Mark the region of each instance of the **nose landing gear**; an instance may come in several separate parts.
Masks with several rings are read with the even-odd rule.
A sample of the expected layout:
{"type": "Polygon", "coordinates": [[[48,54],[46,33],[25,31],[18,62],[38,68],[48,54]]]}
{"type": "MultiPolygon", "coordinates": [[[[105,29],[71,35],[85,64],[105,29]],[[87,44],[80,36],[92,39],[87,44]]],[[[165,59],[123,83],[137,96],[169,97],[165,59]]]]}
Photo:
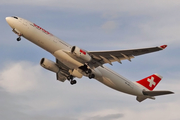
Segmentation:
{"type": "Polygon", "coordinates": [[[19,33],[18,35],[19,37],[18,36],[17,41],[21,41],[21,36],[23,35],[19,33]]]}
{"type": "Polygon", "coordinates": [[[17,39],[17,41],[20,41],[21,40],[21,36],[20,35],[17,39]]]}
{"type": "Polygon", "coordinates": [[[19,36],[16,40],[19,41],[21,40],[22,33],[21,35],[20,31],[18,31],[15,27],[12,31],[19,36]]]}

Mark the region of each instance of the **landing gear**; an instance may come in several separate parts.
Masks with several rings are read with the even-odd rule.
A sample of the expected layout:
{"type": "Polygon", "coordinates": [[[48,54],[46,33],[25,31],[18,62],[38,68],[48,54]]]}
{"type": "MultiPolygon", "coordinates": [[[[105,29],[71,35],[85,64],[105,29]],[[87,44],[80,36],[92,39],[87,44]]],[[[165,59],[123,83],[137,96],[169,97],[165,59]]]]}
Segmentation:
{"type": "Polygon", "coordinates": [[[71,80],[70,83],[72,85],[76,84],[78,82],[75,80],[71,80]]]}
{"type": "Polygon", "coordinates": [[[17,39],[17,41],[20,41],[21,40],[21,36],[20,35],[17,39]]]}
{"type": "Polygon", "coordinates": [[[93,74],[91,69],[87,69],[86,71],[85,69],[85,73],[88,75],[89,79],[95,78],[95,75],[93,74]]]}
{"type": "Polygon", "coordinates": [[[73,76],[71,75],[66,78],[70,81],[71,86],[72,85],[73,85],[77,83],[77,81],[75,80],[73,80],[73,76]]]}
{"type": "Polygon", "coordinates": [[[22,34],[19,32],[21,31],[19,31],[15,28],[14,27],[12,31],[19,36],[17,39],[17,41],[20,41],[21,39],[22,34]]]}
{"type": "Polygon", "coordinates": [[[73,76],[71,75],[66,78],[70,81],[71,80],[73,80],[73,76]]]}
{"type": "Polygon", "coordinates": [[[95,75],[93,74],[91,68],[90,70],[86,64],[83,65],[85,66],[78,67],[85,72],[89,78],[90,79],[95,78],[95,75]]]}
{"type": "Polygon", "coordinates": [[[89,79],[95,78],[95,75],[94,74],[90,74],[89,77],[89,79]]]}
{"type": "Polygon", "coordinates": [[[90,69],[88,69],[84,72],[87,74],[91,74],[92,72],[92,70],[90,69]]]}
{"type": "Polygon", "coordinates": [[[88,74],[89,79],[95,78],[95,75],[93,74],[91,69],[88,69],[84,72],[87,74],[88,74]]]}

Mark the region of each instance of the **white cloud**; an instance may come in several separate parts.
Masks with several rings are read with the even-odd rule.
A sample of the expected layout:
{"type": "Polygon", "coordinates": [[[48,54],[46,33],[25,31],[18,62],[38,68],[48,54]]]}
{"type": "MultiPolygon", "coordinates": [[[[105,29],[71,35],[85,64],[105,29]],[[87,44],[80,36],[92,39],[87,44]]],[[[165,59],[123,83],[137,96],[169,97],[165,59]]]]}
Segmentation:
{"type": "Polygon", "coordinates": [[[21,62],[17,63],[11,63],[6,66],[6,68],[1,71],[0,78],[0,86],[9,92],[14,93],[28,92],[26,91],[31,90],[32,90],[36,88],[37,86],[37,79],[41,74],[40,67],[31,63],[25,62],[21,62]]]}
{"type": "Polygon", "coordinates": [[[160,103],[152,105],[147,107],[147,110],[143,111],[143,110],[138,111],[132,110],[125,110],[126,112],[125,111],[126,116],[125,119],[140,119],[153,120],[151,119],[157,120],[161,119],[166,120],[178,120],[179,118],[179,112],[178,114],[179,109],[177,105],[178,103],[179,105],[180,101],[173,103],[160,103]]]}
{"type": "Polygon", "coordinates": [[[139,23],[139,27],[142,33],[143,37],[146,37],[147,40],[153,40],[164,41],[164,43],[169,44],[178,44],[180,43],[179,39],[180,39],[179,35],[180,33],[180,26],[179,28],[180,23],[178,19],[180,18],[179,16],[173,15],[161,15],[158,17],[154,17],[144,23],[140,24],[139,23]]]}
{"type": "MultiPolygon", "coordinates": [[[[123,118],[123,120],[141,119],[152,120],[152,119],[157,120],[161,119],[166,120],[170,120],[168,119],[174,120],[178,120],[180,116],[179,117],[179,112],[180,108],[176,105],[180,104],[180,101],[178,100],[173,100],[174,97],[170,96],[168,96],[173,98],[168,99],[173,101],[166,102],[161,101],[163,100],[150,101],[142,103],[136,103],[128,105],[126,103],[126,107],[121,104],[123,103],[118,103],[122,105],[123,106],[116,105],[120,108],[118,108],[114,106],[113,105],[111,109],[107,109],[91,112],[87,113],[83,113],[83,114],[80,118],[80,120],[85,120],[100,119],[104,119],[110,117],[114,118],[114,120],[119,120],[117,119],[123,118]]],[[[166,95],[166,97],[164,96],[166,99],[168,98],[166,95]]],[[[161,96],[159,99],[163,99],[161,96]]]]}
{"type": "Polygon", "coordinates": [[[111,109],[104,109],[104,110],[89,112],[91,113],[85,113],[80,120],[112,120],[110,119],[116,120],[117,118],[117,120],[123,117],[123,114],[120,113],[119,110],[111,109]]]}
{"type": "MultiPolygon", "coordinates": [[[[179,116],[179,107],[176,106],[180,103],[178,93],[174,95],[164,96],[158,98],[158,96],[156,101],[151,100],[147,100],[142,103],[138,103],[133,96],[123,94],[114,90],[110,89],[98,82],[93,81],[87,79],[79,80],[77,85],[72,86],[67,82],[63,83],[50,79],[54,79],[52,76],[50,77],[46,74],[42,72],[40,66],[36,64],[35,65],[31,63],[27,62],[19,62],[10,64],[2,70],[0,78],[1,78],[0,86],[2,87],[10,93],[21,93],[26,99],[20,99],[21,106],[26,106],[26,109],[23,109],[23,114],[28,113],[27,117],[33,118],[33,116],[40,118],[42,114],[44,117],[48,112],[47,118],[53,116],[56,118],[61,117],[68,118],[69,114],[66,114],[68,110],[73,120],[74,119],[82,120],[101,119],[117,119],[122,118],[126,120],[131,119],[140,119],[140,118],[149,120],[154,119],[162,119],[167,120],[171,118],[176,120],[179,116]],[[170,114],[169,116],[163,117],[162,113],[170,114]],[[40,116],[37,116],[38,113],[40,116]],[[171,113],[169,112],[174,111],[171,113]]],[[[175,93],[179,88],[177,81],[174,86],[173,82],[170,86],[174,87],[175,93]]],[[[165,86],[169,86],[170,85],[162,84],[165,86]]],[[[15,95],[16,99],[19,96],[15,95]]]]}

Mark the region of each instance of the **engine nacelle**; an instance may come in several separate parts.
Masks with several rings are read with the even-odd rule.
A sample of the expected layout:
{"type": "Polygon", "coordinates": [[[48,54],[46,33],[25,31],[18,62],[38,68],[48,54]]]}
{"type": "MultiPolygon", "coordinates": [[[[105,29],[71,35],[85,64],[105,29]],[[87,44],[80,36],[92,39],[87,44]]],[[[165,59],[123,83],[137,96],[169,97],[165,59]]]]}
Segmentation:
{"type": "Polygon", "coordinates": [[[91,57],[87,52],[83,50],[76,46],[73,46],[71,50],[71,53],[77,57],[80,58],[86,62],[92,61],[91,60],[92,58],[91,57]]]}
{"type": "Polygon", "coordinates": [[[44,68],[53,72],[58,73],[59,72],[59,68],[56,64],[56,63],[52,61],[45,58],[42,58],[40,62],[40,65],[44,68]]]}

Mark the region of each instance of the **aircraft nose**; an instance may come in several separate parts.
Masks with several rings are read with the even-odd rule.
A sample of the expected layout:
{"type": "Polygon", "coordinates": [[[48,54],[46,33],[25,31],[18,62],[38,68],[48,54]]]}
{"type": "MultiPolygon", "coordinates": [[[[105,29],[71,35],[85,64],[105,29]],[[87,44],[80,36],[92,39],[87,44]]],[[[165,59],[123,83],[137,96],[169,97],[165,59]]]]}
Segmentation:
{"type": "Polygon", "coordinates": [[[7,22],[8,24],[9,22],[11,18],[12,17],[7,17],[5,18],[7,22]]]}
{"type": "Polygon", "coordinates": [[[11,17],[7,17],[5,18],[8,24],[12,27],[13,27],[13,21],[12,23],[13,19],[12,21],[13,18],[11,17]]]}

